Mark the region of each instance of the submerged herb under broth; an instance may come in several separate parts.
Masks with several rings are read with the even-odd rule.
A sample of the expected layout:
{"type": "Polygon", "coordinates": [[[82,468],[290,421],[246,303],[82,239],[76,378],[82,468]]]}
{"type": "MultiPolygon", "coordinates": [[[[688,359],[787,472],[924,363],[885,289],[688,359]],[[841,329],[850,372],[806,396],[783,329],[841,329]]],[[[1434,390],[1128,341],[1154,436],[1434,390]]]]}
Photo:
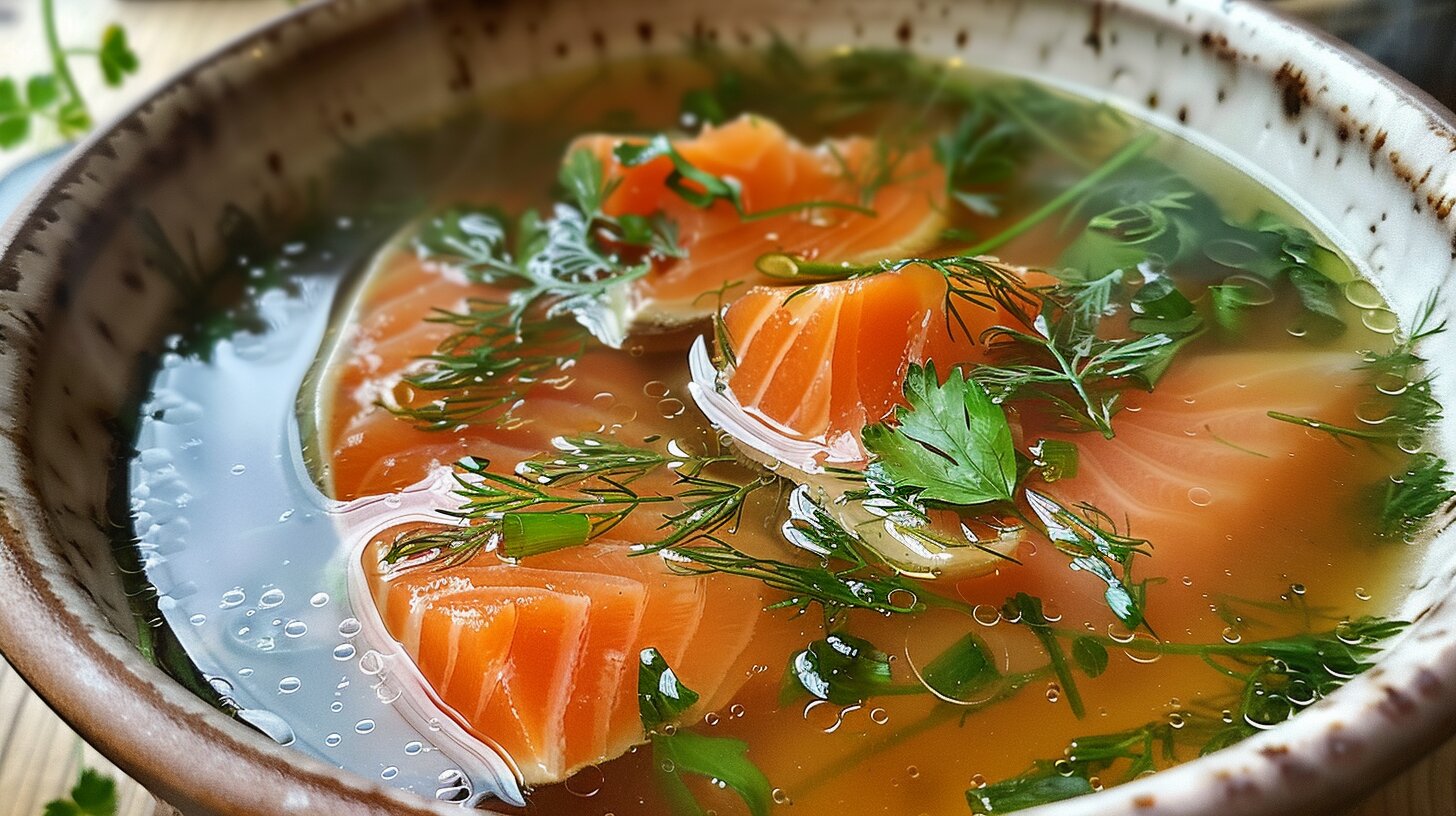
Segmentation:
{"type": "MultiPolygon", "coordinates": [[[[397,529],[375,542],[388,571],[425,575],[554,563],[627,536],[628,558],[667,564],[666,581],[736,582],[764,599],[746,680],[729,707],[681,720],[701,697],[650,642],[629,662],[647,746],[586,771],[596,788],[582,799],[580,777],[528,791],[526,808],[586,807],[612,813],[854,808],[860,811],[1004,812],[1087,793],[1222,746],[1289,718],[1362,670],[1403,624],[1363,611],[1373,587],[1390,610],[1407,543],[1449,499],[1447,465],[1422,440],[1440,415],[1413,344],[1442,327],[1428,323],[1394,340],[1363,325],[1343,293],[1355,272],[1269,194],[1223,168],[1217,192],[1183,145],[1102,109],[1029,84],[962,75],[902,55],[864,52],[808,61],[779,46],[763,61],[701,52],[702,79],[685,80],[680,123],[729,123],[740,110],[774,116],[799,138],[870,133],[875,148],[859,172],[839,158],[857,194],[840,202],[808,197],[768,211],[744,204],[746,181],[696,167],[663,110],[642,115],[643,134],[617,147],[611,171],[586,151],[567,151],[558,174],[543,158],[539,178],[557,178],[555,200],[533,199],[534,209],[497,205],[488,177],[470,204],[434,210],[388,267],[396,277],[429,268],[463,276],[462,301],[429,304],[444,339],[389,390],[348,410],[386,412],[412,446],[456,445],[458,504],[433,523],[397,529]],[[807,473],[713,428],[691,408],[686,357],[692,340],[715,345],[712,391],[726,394],[746,361],[731,325],[748,283],[730,280],[702,291],[714,308],[704,326],[649,336],[622,314],[622,289],[692,255],[694,239],[663,213],[608,212],[622,169],[669,161],[662,199],[738,219],[879,217],[873,206],[916,146],[931,150],[945,177],[946,224],[925,248],[872,262],[764,251],[743,277],[784,286],[780,310],[839,286],[871,286],[918,268],[946,285],[938,337],[973,357],[909,359],[894,411],[854,429],[866,460],[807,473]],[[1265,507],[1273,522],[1227,517],[1227,553],[1190,553],[1144,529],[1164,522],[1089,500],[1079,489],[1157,408],[1164,383],[1254,352],[1282,365],[1344,371],[1386,409],[1380,417],[1306,417],[1254,406],[1273,427],[1292,422],[1327,432],[1345,471],[1286,475],[1310,509],[1265,507]],[[625,410],[594,429],[544,427],[535,410],[594,376],[612,384],[603,404],[658,401],[661,418],[625,410]],[[912,568],[885,550],[886,536],[978,564],[979,576],[912,568]],[[1168,689],[1168,701],[1129,698],[1131,687],[1168,689]]],[[[347,475],[358,466],[337,447],[324,486],[343,499],[390,492],[347,475]]],[[[1272,455],[1207,427],[1186,429],[1254,462],[1272,455]]],[[[395,490],[410,484],[410,464],[388,464],[395,490]]],[[[370,280],[352,319],[370,319],[370,280]]],[[[635,102],[632,83],[620,80],[613,99],[635,102]]]]}

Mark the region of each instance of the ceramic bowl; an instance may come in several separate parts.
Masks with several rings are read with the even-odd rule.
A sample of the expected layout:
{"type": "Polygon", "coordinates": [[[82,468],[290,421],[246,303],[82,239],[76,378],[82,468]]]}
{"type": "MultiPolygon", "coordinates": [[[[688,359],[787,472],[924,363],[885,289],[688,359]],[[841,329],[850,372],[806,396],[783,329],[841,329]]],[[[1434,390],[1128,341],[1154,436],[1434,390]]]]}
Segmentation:
{"type": "MultiPolygon", "coordinates": [[[[447,807],[345,773],[284,747],[208,706],[142,657],[112,546],[119,437],[178,294],[144,257],[135,214],[149,210],[170,235],[192,237],[202,258],[218,255],[216,220],[229,205],[251,212],[300,200],[328,163],[351,144],[473,105],[488,88],[540,73],[653,52],[674,52],[692,37],[731,47],[763,45],[771,30],[799,47],[886,46],[1026,75],[1113,101],[1253,170],[1314,219],[1374,280],[1406,321],[1428,294],[1448,284],[1456,265],[1456,135],[1450,114],[1410,86],[1334,43],[1249,3],[1220,0],[933,0],[677,0],[437,2],[347,0],[302,8],[202,60],[74,151],[0,236],[0,650],[72,726],[126,771],[187,814],[398,814],[446,812],[447,807]]],[[[1456,537],[1444,512],[1419,579],[1400,612],[1415,623],[1376,667],[1294,721],[1216,754],[1106,792],[1046,808],[1046,814],[1314,814],[1352,803],[1456,730],[1456,606],[1446,603],[1456,576],[1456,537]]],[[[1442,400],[1456,406],[1455,331],[1430,342],[1442,400]]],[[[1437,447],[1450,459],[1450,431],[1444,431],[1437,447]]]]}

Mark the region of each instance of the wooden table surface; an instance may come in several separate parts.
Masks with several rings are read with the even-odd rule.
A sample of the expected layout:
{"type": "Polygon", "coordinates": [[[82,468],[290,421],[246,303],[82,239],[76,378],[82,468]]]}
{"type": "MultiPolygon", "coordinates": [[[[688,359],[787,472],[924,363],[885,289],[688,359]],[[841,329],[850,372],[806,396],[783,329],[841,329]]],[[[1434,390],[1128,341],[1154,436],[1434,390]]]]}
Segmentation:
{"type": "MultiPolygon", "coordinates": [[[[93,66],[77,63],[77,79],[98,121],[104,121],[132,100],[193,59],[251,27],[290,8],[286,0],[57,0],[61,38],[65,43],[91,43],[107,22],[124,23],[135,51],[142,57],[141,70],[119,89],[106,88],[93,66]]],[[[124,777],[60,721],[0,659],[0,816],[40,816],[45,802],[65,794],[83,766],[115,773],[120,791],[120,816],[143,816],[152,812],[153,800],[140,786],[124,777]]],[[[1405,774],[1363,804],[1354,802],[1348,816],[1456,816],[1456,743],[1455,739],[1433,755],[1415,761],[1405,774]]],[[[24,75],[49,69],[38,18],[38,0],[0,0],[0,76],[24,75]]],[[[37,143],[18,151],[0,152],[0,175],[36,150],[47,146],[47,133],[37,143]]],[[[1340,0],[1286,0],[1287,4],[1314,3],[1327,5],[1340,0]]]]}

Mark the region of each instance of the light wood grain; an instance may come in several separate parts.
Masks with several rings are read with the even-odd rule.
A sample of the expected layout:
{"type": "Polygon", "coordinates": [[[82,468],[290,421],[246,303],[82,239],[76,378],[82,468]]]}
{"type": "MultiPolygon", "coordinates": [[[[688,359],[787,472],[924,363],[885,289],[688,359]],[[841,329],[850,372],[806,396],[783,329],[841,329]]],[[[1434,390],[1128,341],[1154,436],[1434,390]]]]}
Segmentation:
{"type": "MultiPolygon", "coordinates": [[[[78,44],[93,43],[106,23],[117,20],[126,26],[135,50],[142,55],[142,69],[119,90],[105,87],[93,65],[77,63],[77,78],[97,120],[103,122],[182,66],[243,31],[289,8],[283,0],[154,0],[150,2],[119,2],[115,0],[57,0],[61,11],[60,27],[64,42],[78,44]]],[[[66,727],[25,685],[15,672],[0,659],[0,816],[39,816],[45,802],[64,795],[83,766],[116,773],[115,768],[66,727]]],[[[1422,761],[1413,760],[1411,769],[1366,802],[1355,805],[1348,816],[1456,816],[1456,744],[1456,739],[1422,761]]],[[[49,69],[40,31],[37,0],[0,0],[0,75],[24,75],[49,69]]],[[[137,784],[117,773],[122,816],[145,816],[152,813],[155,801],[137,784]]],[[[57,143],[53,133],[44,135],[25,150],[0,154],[0,174],[36,150],[57,143]]],[[[1299,9],[1301,3],[1318,10],[1350,0],[1293,0],[1287,4],[1299,9]]]]}

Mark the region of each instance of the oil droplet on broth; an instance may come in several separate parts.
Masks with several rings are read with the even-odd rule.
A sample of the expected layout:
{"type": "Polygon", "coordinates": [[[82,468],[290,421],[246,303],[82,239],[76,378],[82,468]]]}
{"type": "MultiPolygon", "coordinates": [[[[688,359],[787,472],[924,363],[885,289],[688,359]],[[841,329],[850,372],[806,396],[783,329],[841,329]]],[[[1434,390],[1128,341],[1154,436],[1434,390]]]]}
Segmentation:
{"type": "Polygon", "coordinates": [[[1188,490],[1188,497],[1191,504],[1200,507],[1205,507],[1211,504],[1213,500],[1211,492],[1204,488],[1200,487],[1193,487],[1188,490]]]}
{"type": "Polygon", "coordinates": [[[594,796],[602,790],[605,779],[602,769],[595,765],[589,765],[567,779],[563,784],[569,793],[582,798],[589,798],[594,796]]]}

